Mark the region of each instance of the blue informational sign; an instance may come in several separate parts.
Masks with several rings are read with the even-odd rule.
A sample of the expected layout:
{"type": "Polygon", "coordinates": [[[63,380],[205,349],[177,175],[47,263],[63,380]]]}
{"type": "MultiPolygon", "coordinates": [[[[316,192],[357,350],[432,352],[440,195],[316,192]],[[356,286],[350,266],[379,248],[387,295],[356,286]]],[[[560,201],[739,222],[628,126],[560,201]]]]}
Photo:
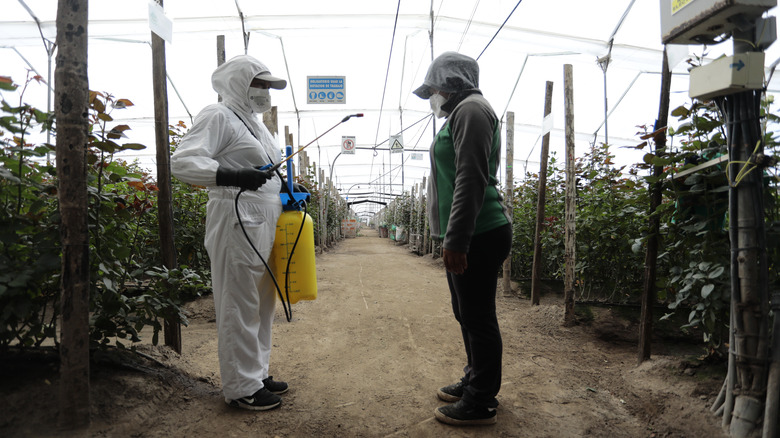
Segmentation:
{"type": "Polygon", "coordinates": [[[307,104],[346,104],[345,89],[345,76],[307,76],[307,104]]]}

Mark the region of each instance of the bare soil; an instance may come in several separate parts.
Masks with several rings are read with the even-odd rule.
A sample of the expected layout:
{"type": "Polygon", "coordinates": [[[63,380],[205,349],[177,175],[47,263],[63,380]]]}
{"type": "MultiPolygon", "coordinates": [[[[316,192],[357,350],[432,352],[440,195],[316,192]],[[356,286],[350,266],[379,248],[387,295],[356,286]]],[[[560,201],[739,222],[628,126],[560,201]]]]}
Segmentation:
{"type": "Polygon", "coordinates": [[[726,435],[708,409],[723,382],[724,366],[699,364],[694,357],[703,352],[701,346],[667,341],[654,344],[652,360],[636,366],[636,324],[613,309],[592,307],[592,316],[571,329],[562,327],[563,307],[557,294],[544,295],[540,306],[532,306],[522,293],[499,294],[498,308],[504,343],[504,366],[497,425],[457,428],[439,423],[433,417],[434,409],[443,404],[435,395],[436,389],[459,379],[465,359],[459,329],[452,315],[444,270],[440,261],[415,255],[389,239],[380,239],[374,230],[363,230],[360,237],[346,240],[328,252],[317,256],[319,295],[316,301],[300,302],[293,306],[293,321],[288,323],[278,306],[270,374],[291,384],[279,410],[252,412],[227,407],[221,394],[213,304],[210,295],[187,305],[190,324],[182,329],[184,352],[180,355],[163,346],[138,345],[144,357],[114,363],[104,358],[93,365],[91,378],[92,424],[87,430],[66,432],[56,429],[58,381],[56,355],[11,355],[0,366],[0,435],[7,437],[432,437],[663,437],[712,438],[726,435]]]}

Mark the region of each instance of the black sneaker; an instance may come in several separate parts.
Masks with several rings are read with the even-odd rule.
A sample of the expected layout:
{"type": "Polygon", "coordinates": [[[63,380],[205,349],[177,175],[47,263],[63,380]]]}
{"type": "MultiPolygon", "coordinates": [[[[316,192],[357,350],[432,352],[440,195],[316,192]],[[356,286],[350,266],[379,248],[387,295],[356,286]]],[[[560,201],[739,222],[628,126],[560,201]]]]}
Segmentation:
{"type": "Polygon", "coordinates": [[[456,403],[437,408],[435,411],[435,418],[441,422],[448,424],[457,426],[478,425],[487,425],[496,423],[496,416],[497,412],[495,408],[488,408],[470,405],[461,400],[456,403]]]}
{"type": "Polygon", "coordinates": [[[437,396],[442,400],[448,402],[456,402],[462,399],[463,393],[463,382],[459,380],[459,382],[445,387],[439,388],[437,392],[437,396]]]}
{"type": "Polygon", "coordinates": [[[279,395],[287,392],[289,388],[287,383],[279,381],[278,382],[273,380],[273,376],[269,376],[268,378],[262,380],[264,387],[270,391],[271,393],[279,395]]]}
{"type": "Polygon", "coordinates": [[[262,388],[254,394],[250,396],[228,401],[229,406],[258,411],[269,410],[280,406],[281,402],[281,397],[272,393],[266,388],[262,388]]]}

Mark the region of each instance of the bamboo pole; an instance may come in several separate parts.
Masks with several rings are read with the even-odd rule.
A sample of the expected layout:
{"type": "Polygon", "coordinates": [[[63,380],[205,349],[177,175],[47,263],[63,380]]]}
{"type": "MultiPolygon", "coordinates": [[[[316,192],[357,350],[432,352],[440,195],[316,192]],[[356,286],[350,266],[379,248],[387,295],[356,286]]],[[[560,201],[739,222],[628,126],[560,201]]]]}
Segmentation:
{"type": "Polygon", "coordinates": [[[573,66],[567,63],[564,67],[564,90],[566,153],[566,184],[565,207],[565,258],[564,305],[564,326],[571,326],[575,324],[574,303],[574,288],[576,253],[576,230],[575,226],[576,212],[575,156],[574,127],[573,82],[573,66]]]}
{"type": "MultiPolygon", "coordinates": [[[[163,265],[168,269],[174,269],[178,267],[174,238],[174,225],[172,203],[172,196],[168,112],[165,48],[165,41],[152,31],[152,58],[156,153],[157,165],[158,205],[158,224],[162,261],[163,265]]],[[[177,315],[166,315],[164,322],[164,343],[178,353],[182,353],[182,345],[181,328],[177,315]]],[[[171,298],[176,299],[178,294],[171,286],[166,284],[171,298]]],[[[163,6],[163,0],[157,0],[159,5],[163,6]]]]}
{"type": "MultiPolygon", "coordinates": [[[[540,165],[537,206],[536,215],[536,221],[534,239],[534,247],[532,271],[531,294],[531,300],[533,305],[540,305],[541,285],[540,281],[541,277],[542,254],[541,234],[545,212],[546,198],[547,173],[549,150],[550,133],[548,132],[543,136],[540,165]]],[[[553,86],[553,82],[547,80],[546,85],[544,115],[546,119],[551,113],[553,86]]]]}
{"type": "MultiPolygon", "coordinates": [[[[506,139],[506,197],[505,204],[509,214],[510,218],[513,217],[514,188],[513,181],[514,141],[514,112],[507,112],[506,139]]],[[[503,292],[504,296],[509,296],[512,294],[511,279],[512,254],[510,250],[510,253],[503,263],[502,274],[502,278],[503,292]]]]}

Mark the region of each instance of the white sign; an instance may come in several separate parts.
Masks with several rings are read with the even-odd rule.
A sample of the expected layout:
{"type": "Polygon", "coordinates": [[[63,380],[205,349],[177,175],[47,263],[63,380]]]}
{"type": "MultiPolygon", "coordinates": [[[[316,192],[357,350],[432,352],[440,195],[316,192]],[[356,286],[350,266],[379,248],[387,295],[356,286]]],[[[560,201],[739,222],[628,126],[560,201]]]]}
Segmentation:
{"type": "Polygon", "coordinates": [[[307,76],[307,104],[346,104],[345,89],[345,76],[307,76]]]}
{"type": "Polygon", "coordinates": [[[552,130],[554,126],[554,121],[552,112],[544,117],[542,125],[542,133],[541,135],[543,136],[547,134],[552,130]]]}
{"type": "Polygon", "coordinates": [[[355,154],[355,146],[356,144],[354,136],[342,136],[342,154],[355,154]]]}
{"type": "Polygon", "coordinates": [[[411,155],[411,159],[414,160],[423,160],[423,153],[412,153],[411,155]]]}
{"type": "Polygon", "coordinates": [[[404,150],[403,140],[402,135],[391,135],[389,139],[391,153],[402,153],[404,150]]]}
{"type": "Polygon", "coordinates": [[[155,1],[149,1],[149,29],[161,38],[169,43],[172,43],[172,22],[169,18],[165,16],[163,8],[155,1]]]}

